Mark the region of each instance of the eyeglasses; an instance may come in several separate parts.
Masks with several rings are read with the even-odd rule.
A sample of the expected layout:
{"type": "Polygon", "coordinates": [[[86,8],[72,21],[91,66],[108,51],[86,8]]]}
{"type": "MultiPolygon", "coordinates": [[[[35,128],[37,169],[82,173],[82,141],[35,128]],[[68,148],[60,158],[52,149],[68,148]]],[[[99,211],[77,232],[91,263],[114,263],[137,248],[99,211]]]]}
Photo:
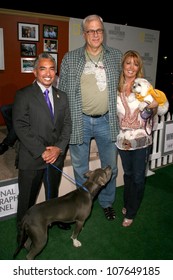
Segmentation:
{"type": "Polygon", "coordinates": [[[91,29],[84,32],[87,33],[89,35],[95,35],[95,32],[97,34],[101,34],[105,31],[103,29],[99,29],[95,30],[91,29]]]}

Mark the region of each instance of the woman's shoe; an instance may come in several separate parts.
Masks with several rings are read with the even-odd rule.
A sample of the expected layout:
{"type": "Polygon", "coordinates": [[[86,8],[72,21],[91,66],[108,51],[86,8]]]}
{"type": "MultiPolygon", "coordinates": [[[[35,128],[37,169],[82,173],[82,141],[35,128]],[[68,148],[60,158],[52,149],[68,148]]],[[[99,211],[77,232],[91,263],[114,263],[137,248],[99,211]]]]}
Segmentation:
{"type": "Polygon", "coordinates": [[[124,206],[122,209],[122,214],[125,215],[126,215],[127,210],[126,209],[124,206]]]}
{"type": "Polygon", "coordinates": [[[123,227],[127,227],[131,226],[132,222],[133,224],[133,219],[130,219],[124,218],[122,225],[123,227]]]}

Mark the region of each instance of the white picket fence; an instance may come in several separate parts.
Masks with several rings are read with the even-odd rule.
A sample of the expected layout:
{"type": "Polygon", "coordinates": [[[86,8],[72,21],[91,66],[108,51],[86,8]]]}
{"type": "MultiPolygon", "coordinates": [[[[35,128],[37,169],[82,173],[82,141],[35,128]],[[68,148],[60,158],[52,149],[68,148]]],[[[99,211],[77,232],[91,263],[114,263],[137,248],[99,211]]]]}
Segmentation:
{"type": "Polygon", "coordinates": [[[161,117],[158,117],[158,124],[154,126],[153,141],[152,154],[151,152],[149,163],[149,170],[154,171],[154,169],[173,163],[173,152],[170,153],[166,155],[163,155],[162,150],[163,152],[163,148],[165,133],[164,129],[165,125],[165,122],[173,120],[173,116],[169,111],[167,114],[161,117]]]}

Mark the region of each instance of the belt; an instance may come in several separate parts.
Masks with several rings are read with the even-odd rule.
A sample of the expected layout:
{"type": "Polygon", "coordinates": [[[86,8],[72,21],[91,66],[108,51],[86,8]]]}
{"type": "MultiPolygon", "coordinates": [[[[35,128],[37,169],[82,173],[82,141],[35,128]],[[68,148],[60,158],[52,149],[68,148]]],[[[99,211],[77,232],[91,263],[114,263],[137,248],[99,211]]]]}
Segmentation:
{"type": "Polygon", "coordinates": [[[106,113],[101,115],[102,114],[98,115],[88,115],[84,113],[82,113],[86,116],[94,118],[99,118],[104,116],[109,112],[107,111],[106,113]]]}

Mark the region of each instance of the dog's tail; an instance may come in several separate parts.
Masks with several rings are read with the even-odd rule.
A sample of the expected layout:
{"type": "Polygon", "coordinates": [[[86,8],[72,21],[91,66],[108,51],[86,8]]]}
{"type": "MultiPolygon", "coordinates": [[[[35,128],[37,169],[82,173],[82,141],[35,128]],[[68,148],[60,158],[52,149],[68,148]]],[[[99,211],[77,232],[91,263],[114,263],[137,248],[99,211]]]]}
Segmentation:
{"type": "Polygon", "coordinates": [[[24,246],[25,242],[26,242],[27,238],[28,237],[26,232],[24,220],[19,226],[19,230],[17,236],[17,240],[18,246],[15,251],[13,255],[13,258],[14,260],[24,246]]]}

